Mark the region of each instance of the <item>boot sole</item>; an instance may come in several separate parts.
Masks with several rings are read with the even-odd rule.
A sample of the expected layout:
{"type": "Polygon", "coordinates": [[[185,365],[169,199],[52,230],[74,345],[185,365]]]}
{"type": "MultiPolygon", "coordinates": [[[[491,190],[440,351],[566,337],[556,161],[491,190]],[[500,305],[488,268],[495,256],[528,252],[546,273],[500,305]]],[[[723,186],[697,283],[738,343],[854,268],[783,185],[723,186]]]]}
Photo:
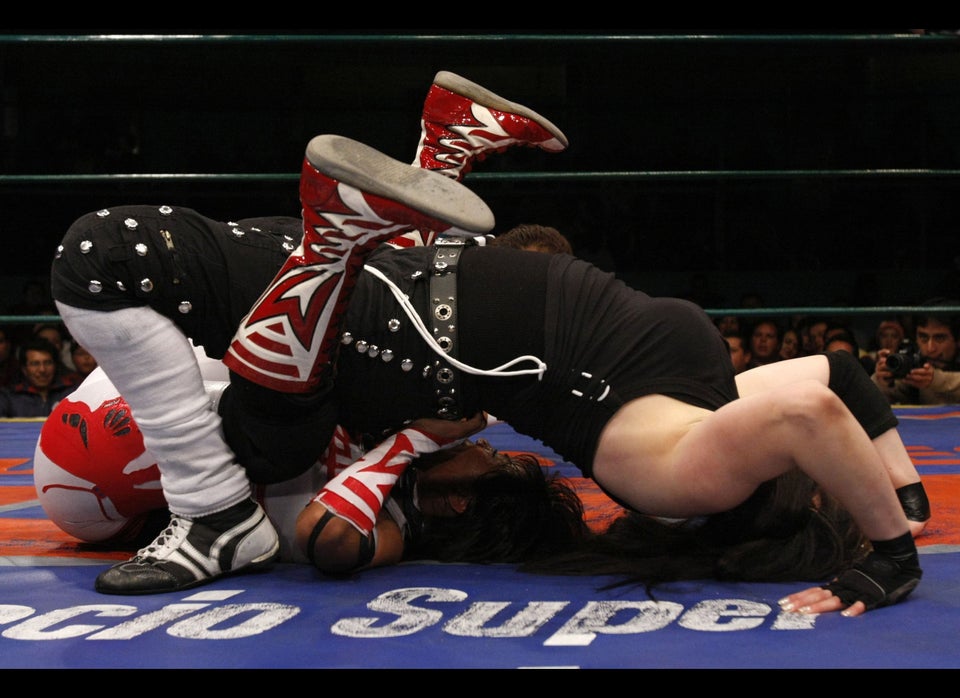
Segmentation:
{"type": "Polygon", "coordinates": [[[564,149],[569,145],[568,139],[562,131],[551,122],[536,112],[520,104],[505,99],[483,87],[463,77],[448,71],[439,71],[432,82],[437,85],[452,92],[469,98],[473,101],[485,107],[496,109],[500,111],[519,115],[535,121],[548,131],[562,144],[564,149]]]}
{"type": "Polygon", "coordinates": [[[176,593],[187,590],[229,577],[251,573],[261,573],[269,570],[280,559],[279,541],[276,546],[269,552],[241,567],[227,571],[217,575],[200,578],[173,588],[144,588],[116,586],[109,586],[101,584],[98,577],[95,583],[95,592],[110,595],[135,596],[152,595],[163,593],[176,593]]]}
{"type": "Polygon", "coordinates": [[[362,191],[395,201],[466,232],[482,234],[491,230],[495,224],[494,215],[485,202],[463,185],[444,175],[400,162],[362,143],[342,136],[326,134],[312,138],[306,149],[306,160],[320,172],[362,191]]]}

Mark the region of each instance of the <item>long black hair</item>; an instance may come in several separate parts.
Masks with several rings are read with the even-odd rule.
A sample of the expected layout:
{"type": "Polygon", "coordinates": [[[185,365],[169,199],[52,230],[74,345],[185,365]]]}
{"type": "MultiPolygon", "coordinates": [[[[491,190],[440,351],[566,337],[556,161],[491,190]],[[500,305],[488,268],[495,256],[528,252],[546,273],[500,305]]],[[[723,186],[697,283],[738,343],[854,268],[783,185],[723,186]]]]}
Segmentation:
{"type": "Polygon", "coordinates": [[[485,473],[471,483],[466,509],[460,514],[450,517],[425,517],[420,531],[407,546],[404,559],[431,559],[446,562],[494,563],[517,563],[563,552],[575,546],[589,534],[582,503],[572,487],[563,478],[547,476],[536,458],[528,453],[511,456],[510,466],[485,473]]]}
{"type": "Polygon", "coordinates": [[[621,578],[607,587],[629,584],[654,585],[672,581],[702,579],[778,582],[783,581],[818,581],[830,578],[851,565],[866,552],[867,541],[846,511],[821,491],[813,481],[797,469],[762,485],[746,502],[729,511],[683,522],[668,522],[628,510],[605,530],[581,539],[577,544],[561,554],[529,560],[520,567],[527,572],[562,575],[613,575],[621,578]]]}

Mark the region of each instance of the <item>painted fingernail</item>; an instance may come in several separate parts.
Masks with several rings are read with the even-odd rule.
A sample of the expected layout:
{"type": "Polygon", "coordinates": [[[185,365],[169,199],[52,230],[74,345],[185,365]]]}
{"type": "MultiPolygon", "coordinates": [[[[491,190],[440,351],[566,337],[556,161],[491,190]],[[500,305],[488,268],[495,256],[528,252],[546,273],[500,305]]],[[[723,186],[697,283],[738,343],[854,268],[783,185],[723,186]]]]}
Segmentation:
{"type": "Polygon", "coordinates": [[[811,613],[811,608],[808,606],[802,606],[797,610],[801,613],[811,613]]]}

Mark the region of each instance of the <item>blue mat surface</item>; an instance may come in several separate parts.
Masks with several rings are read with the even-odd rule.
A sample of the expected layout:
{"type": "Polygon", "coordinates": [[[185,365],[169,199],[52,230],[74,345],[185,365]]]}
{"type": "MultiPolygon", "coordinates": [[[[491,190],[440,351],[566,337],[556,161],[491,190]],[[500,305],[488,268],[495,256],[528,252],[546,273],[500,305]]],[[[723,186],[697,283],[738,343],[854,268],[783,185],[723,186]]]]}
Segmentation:
{"type": "MultiPolygon", "coordinates": [[[[663,669],[960,668],[960,554],[954,545],[923,545],[924,581],[907,602],[851,619],[835,614],[809,618],[779,613],[776,602],[798,584],[723,584],[711,581],[670,585],[655,590],[653,599],[641,588],[599,589],[608,579],[548,577],[523,574],[510,565],[449,565],[414,563],[371,571],[346,580],[326,579],[307,566],[281,564],[266,572],[234,576],[183,593],[134,597],[103,596],[93,591],[93,578],[109,561],[23,555],[0,557],[0,668],[102,668],[445,669],[575,668],[590,669],[659,668],[663,669]]],[[[898,409],[903,436],[924,476],[958,473],[957,427],[960,411],[944,408],[898,409]]],[[[0,487],[32,485],[30,462],[40,423],[0,422],[0,487]]],[[[541,445],[499,424],[486,437],[500,449],[534,450],[549,458],[557,457],[541,445]]],[[[0,537],[6,521],[44,518],[39,506],[26,501],[0,510],[0,537]]],[[[570,464],[556,463],[566,473],[570,464]]]]}

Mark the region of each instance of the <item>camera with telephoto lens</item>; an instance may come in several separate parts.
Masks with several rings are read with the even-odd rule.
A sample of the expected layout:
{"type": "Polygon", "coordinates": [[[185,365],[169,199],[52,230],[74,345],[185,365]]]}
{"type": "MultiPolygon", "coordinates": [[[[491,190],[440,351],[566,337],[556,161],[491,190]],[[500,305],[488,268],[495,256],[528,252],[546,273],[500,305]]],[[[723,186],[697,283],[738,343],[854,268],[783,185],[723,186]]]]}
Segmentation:
{"type": "Polygon", "coordinates": [[[897,351],[890,354],[886,357],[886,366],[894,378],[903,378],[914,368],[921,367],[924,363],[923,357],[910,340],[904,339],[897,351]]]}

